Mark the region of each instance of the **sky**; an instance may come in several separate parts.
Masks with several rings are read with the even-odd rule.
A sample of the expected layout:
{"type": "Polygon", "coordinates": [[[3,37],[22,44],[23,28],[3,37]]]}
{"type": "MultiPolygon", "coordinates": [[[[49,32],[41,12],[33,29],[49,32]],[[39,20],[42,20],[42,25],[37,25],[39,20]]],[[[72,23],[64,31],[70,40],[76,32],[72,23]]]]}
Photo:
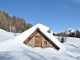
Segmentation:
{"type": "Polygon", "coordinates": [[[51,30],[55,32],[59,32],[64,31],[69,28],[77,29],[80,28],[80,0],[0,0],[0,10],[7,12],[10,16],[13,16],[14,15],[18,17],[24,18],[26,21],[26,23],[32,23],[30,24],[35,25],[39,23],[40,23],[44,25],[49,27],[50,29],[51,30]]]}

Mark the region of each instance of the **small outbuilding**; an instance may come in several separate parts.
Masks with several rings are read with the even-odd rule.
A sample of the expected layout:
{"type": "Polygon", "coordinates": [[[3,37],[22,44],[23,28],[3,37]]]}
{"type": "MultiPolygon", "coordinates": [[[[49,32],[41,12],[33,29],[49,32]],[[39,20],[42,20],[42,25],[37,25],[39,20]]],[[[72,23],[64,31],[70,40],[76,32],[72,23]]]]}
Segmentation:
{"type": "Polygon", "coordinates": [[[26,32],[22,33],[25,34],[25,40],[23,42],[26,45],[35,48],[35,47],[48,48],[50,47],[56,49],[56,50],[59,50],[61,47],[62,44],[50,33],[50,30],[49,27],[47,27],[41,24],[38,24],[29,29],[26,32]],[[26,33],[26,34],[25,34],[26,33]]]}

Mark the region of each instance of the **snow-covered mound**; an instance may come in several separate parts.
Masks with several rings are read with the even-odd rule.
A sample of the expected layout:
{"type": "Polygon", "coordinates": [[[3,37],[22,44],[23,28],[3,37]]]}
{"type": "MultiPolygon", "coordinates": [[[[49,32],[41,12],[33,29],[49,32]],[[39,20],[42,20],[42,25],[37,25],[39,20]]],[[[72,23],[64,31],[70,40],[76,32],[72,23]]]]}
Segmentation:
{"type": "MultiPolygon", "coordinates": [[[[19,35],[15,37],[7,40],[2,39],[4,40],[4,41],[0,43],[0,60],[79,60],[80,58],[80,39],[78,38],[74,38],[68,37],[65,43],[62,44],[65,46],[65,49],[61,49],[58,51],[52,48],[43,48],[45,49],[41,48],[32,48],[26,45],[25,45],[21,42],[24,42],[20,40],[22,39],[19,40],[21,41],[17,40],[19,36],[19,38],[23,35],[19,35]]],[[[9,35],[9,37],[12,37],[12,35],[9,35]]],[[[3,37],[5,36],[0,36],[0,38],[3,37]]],[[[5,31],[3,31],[2,34],[5,34],[3,32],[5,31]]],[[[7,36],[7,32],[5,35],[7,36]]],[[[56,36],[55,38],[57,38],[56,36]]]]}
{"type": "Polygon", "coordinates": [[[67,38],[66,42],[64,43],[63,43],[65,47],[65,50],[61,50],[57,51],[52,48],[44,48],[46,49],[38,48],[33,48],[26,46],[22,44],[17,41],[9,40],[5,41],[0,44],[0,50],[4,49],[4,47],[6,47],[5,50],[6,51],[0,51],[0,60],[66,60],[64,59],[69,60],[79,60],[80,58],[80,44],[79,46],[80,39],[76,38],[69,38],[71,37],[67,38]],[[7,48],[7,44],[12,45],[10,46],[11,50],[8,51],[7,48]],[[5,45],[4,46],[1,44],[4,44],[5,42],[5,45]]]}
{"type": "MultiPolygon", "coordinates": [[[[5,40],[11,39],[11,38],[15,37],[15,33],[4,31],[6,30],[0,29],[0,42],[4,41],[5,40]]],[[[17,36],[19,33],[16,33],[17,36]]]]}

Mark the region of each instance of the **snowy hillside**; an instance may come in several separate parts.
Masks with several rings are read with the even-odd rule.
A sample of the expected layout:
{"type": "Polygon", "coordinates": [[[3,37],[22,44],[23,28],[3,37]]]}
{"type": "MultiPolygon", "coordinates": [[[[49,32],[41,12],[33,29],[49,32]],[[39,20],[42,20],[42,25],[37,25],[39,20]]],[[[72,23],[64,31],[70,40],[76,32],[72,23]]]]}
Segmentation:
{"type": "Polygon", "coordinates": [[[20,42],[22,41],[14,40],[16,37],[14,38],[11,37],[14,37],[13,33],[9,33],[5,31],[2,30],[1,34],[0,32],[1,36],[0,34],[0,41],[1,39],[0,44],[0,60],[80,60],[80,39],[78,38],[72,38],[68,37],[65,43],[62,44],[65,46],[65,49],[61,49],[58,51],[57,51],[52,48],[43,48],[45,49],[37,48],[32,48],[27,46],[22,43],[20,42]],[[6,40],[8,39],[6,38],[11,38],[11,39],[6,40]],[[3,33],[3,37],[2,35],[3,33]],[[1,42],[2,41],[4,42],[1,42]]]}
{"type": "MultiPolygon", "coordinates": [[[[5,31],[5,30],[0,29],[0,42],[5,40],[10,39],[16,36],[15,35],[14,33],[5,31]]],[[[19,33],[16,34],[17,36],[18,34],[19,33]]]]}

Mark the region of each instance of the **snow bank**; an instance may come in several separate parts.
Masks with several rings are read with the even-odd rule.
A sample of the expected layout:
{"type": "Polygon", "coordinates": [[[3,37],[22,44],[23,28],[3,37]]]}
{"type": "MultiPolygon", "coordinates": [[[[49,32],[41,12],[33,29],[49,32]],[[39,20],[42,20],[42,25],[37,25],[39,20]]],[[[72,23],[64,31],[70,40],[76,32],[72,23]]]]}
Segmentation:
{"type": "MultiPolygon", "coordinates": [[[[37,48],[32,48],[28,46],[23,44],[22,42],[26,39],[27,36],[28,38],[31,33],[29,34],[25,34],[28,32],[26,31],[31,32],[36,31],[34,30],[38,27],[36,26],[31,28],[30,27],[30,31],[29,29],[21,34],[13,38],[6,40],[5,40],[2,42],[0,42],[0,60],[79,60],[80,58],[80,47],[79,49],[78,44],[80,44],[80,39],[78,38],[74,38],[68,37],[65,43],[63,43],[63,44],[65,48],[64,50],[62,46],[63,45],[59,44],[59,42],[49,33],[45,32],[45,29],[44,31],[41,29],[44,34],[46,34],[47,37],[51,37],[49,38],[56,41],[54,42],[60,47],[62,47],[62,49],[61,49],[58,51],[54,50],[56,49],[50,48],[43,48],[45,49],[37,48]]],[[[1,34],[3,34],[8,35],[8,33],[5,34],[4,30],[1,34]]],[[[9,36],[9,37],[13,37],[11,36],[14,34],[10,35],[9,36]]],[[[0,38],[3,37],[5,36],[0,36],[0,38]]],[[[46,28],[47,31],[49,28],[46,28]]],[[[41,28],[40,26],[39,28],[41,28]]]]}

